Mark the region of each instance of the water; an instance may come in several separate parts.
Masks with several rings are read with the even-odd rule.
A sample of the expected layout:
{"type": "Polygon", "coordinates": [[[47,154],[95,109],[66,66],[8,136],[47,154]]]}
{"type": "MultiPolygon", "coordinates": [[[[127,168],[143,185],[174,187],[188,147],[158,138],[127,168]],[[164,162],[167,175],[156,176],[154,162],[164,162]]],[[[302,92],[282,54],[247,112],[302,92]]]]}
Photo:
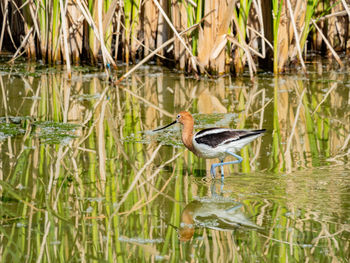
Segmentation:
{"type": "MultiPolygon", "coordinates": [[[[346,69],[341,71],[328,64],[309,63],[308,75],[289,73],[277,78],[265,73],[259,74],[253,83],[247,77],[235,78],[227,76],[216,80],[205,79],[197,80],[161,67],[145,66],[118,87],[111,85],[103,72],[87,67],[75,67],[70,81],[63,68],[26,63],[19,63],[10,68],[7,64],[0,64],[0,113],[0,208],[0,246],[2,262],[68,262],[155,262],[234,262],[348,262],[350,258],[350,196],[349,133],[350,75],[346,69]],[[179,135],[180,127],[176,125],[157,133],[150,131],[171,122],[180,110],[188,110],[193,113],[196,129],[217,126],[253,129],[266,128],[266,134],[242,150],[243,163],[225,167],[225,181],[212,180],[209,173],[210,165],[217,160],[200,160],[183,148],[179,135]]],[[[124,69],[114,72],[120,76],[124,69]]]]}

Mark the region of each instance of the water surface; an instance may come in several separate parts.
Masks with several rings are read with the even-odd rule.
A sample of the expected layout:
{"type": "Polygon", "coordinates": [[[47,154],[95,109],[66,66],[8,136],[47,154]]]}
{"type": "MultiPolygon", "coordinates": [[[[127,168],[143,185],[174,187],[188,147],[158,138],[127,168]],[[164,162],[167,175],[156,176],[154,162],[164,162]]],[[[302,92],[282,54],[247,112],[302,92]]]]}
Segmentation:
{"type": "MultiPolygon", "coordinates": [[[[350,76],[347,70],[334,69],[330,64],[309,63],[308,75],[289,73],[276,78],[269,74],[261,73],[252,82],[248,77],[234,78],[229,76],[214,80],[204,78],[199,80],[156,66],[145,66],[117,87],[111,84],[104,72],[88,67],[76,67],[70,80],[62,68],[26,63],[19,63],[11,67],[5,64],[0,64],[0,148],[0,185],[1,189],[0,236],[1,262],[52,262],[125,262],[190,262],[348,262],[350,258],[350,168],[349,164],[350,96],[350,76]],[[244,159],[243,163],[225,167],[225,180],[212,180],[209,171],[210,165],[218,160],[201,160],[183,148],[180,138],[180,127],[176,125],[157,133],[151,130],[171,122],[180,110],[187,110],[193,113],[196,129],[217,126],[245,129],[267,129],[266,134],[246,147],[239,153],[244,159]]],[[[122,74],[123,70],[114,71],[115,76],[122,74]]]]}

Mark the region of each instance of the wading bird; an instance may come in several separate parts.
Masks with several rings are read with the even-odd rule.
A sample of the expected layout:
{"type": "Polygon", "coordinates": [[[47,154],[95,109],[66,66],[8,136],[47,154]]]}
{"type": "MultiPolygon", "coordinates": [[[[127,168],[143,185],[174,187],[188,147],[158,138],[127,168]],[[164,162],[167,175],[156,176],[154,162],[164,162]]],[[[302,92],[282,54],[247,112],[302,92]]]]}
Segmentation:
{"type": "Polygon", "coordinates": [[[229,164],[233,164],[242,162],[242,157],[234,153],[238,151],[244,146],[255,139],[263,135],[266,129],[256,130],[237,130],[225,128],[211,128],[205,129],[193,134],[194,124],[194,120],[191,114],[186,111],[182,111],[177,116],[175,121],[161,128],[154,130],[154,132],[162,130],[177,123],[181,123],[183,125],[182,134],[182,141],[185,146],[196,155],[202,158],[209,159],[218,158],[221,162],[212,164],[210,171],[214,179],[215,177],[215,168],[220,166],[221,170],[221,179],[224,180],[224,171],[223,166],[229,164]],[[236,161],[224,162],[224,158],[228,155],[234,156],[237,160],[236,161]]]}

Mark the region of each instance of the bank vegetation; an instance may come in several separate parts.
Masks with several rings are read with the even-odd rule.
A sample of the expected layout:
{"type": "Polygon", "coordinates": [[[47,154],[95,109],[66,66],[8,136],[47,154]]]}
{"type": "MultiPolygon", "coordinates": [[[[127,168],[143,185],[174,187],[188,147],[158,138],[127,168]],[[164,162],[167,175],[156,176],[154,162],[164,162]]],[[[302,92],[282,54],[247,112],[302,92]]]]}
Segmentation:
{"type": "Polygon", "coordinates": [[[46,63],[65,63],[69,72],[72,64],[84,63],[117,66],[122,61],[129,65],[143,63],[151,59],[160,64],[164,64],[190,73],[218,75],[230,72],[240,75],[247,67],[252,77],[259,67],[266,71],[282,72],[292,63],[296,63],[305,70],[305,61],[310,53],[335,58],[341,67],[343,66],[339,54],[349,54],[350,48],[349,29],[350,5],[347,0],[308,0],[186,0],[180,1],[166,0],[59,0],[1,0],[0,5],[0,52],[8,51],[13,53],[11,62],[20,56],[40,60],[46,63]]]}

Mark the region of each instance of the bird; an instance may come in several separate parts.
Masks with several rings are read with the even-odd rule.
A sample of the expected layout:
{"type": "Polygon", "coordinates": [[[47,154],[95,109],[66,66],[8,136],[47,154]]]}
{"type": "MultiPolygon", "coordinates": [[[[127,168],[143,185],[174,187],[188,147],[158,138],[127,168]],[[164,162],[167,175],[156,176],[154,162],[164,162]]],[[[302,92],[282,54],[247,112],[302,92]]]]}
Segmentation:
{"type": "Polygon", "coordinates": [[[185,147],[195,154],[197,156],[206,159],[211,159],[218,158],[221,162],[212,164],[210,171],[213,179],[217,178],[215,168],[220,167],[221,169],[221,179],[224,180],[224,172],[223,165],[241,163],[244,159],[235,153],[242,149],[241,148],[255,139],[263,135],[266,129],[252,130],[239,130],[227,128],[222,128],[216,127],[204,129],[194,134],[193,132],[194,128],[194,120],[191,114],[186,111],[181,111],[177,116],[175,121],[163,127],[153,130],[155,132],[165,129],[177,123],[179,123],[183,125],[181,136],[182,141],[185,147]],[[237,160],[228,162],[224,162],[225,157],[229,155],[234,156],[237,160]]]}

